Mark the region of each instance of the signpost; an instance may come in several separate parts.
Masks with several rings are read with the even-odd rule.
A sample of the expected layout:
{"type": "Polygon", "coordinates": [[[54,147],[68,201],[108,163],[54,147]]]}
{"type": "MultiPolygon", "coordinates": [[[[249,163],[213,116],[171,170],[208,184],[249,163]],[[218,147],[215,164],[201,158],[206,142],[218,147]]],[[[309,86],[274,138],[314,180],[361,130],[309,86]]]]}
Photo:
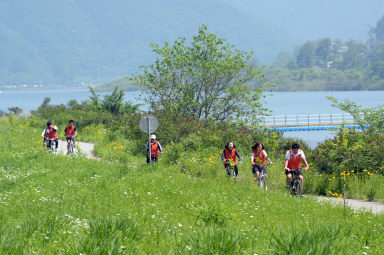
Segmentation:
{"type": "Polygon", "coordinates": [[[150,164],[152,163],[151,146],[151,138],[150,140],[151,133],[155,132],[157,130],[158,126],[158,121],[156,117],[154,115],[150,114],[147,114],[143,116],[140,121],[140,127],[142,130],[144,132],[148,134],[149,155],[149,160],[150,164]]]}

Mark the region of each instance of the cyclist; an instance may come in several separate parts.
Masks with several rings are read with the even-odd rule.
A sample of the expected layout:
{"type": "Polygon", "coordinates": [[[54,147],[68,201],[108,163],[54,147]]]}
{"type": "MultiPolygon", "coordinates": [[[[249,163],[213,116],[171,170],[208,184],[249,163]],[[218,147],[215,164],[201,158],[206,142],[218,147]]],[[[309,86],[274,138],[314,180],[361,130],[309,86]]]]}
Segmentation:
{"type": "Polygon", "coordinates": [[[267,160],[272,166],[273,162],[267,156],[267,154],[265,150],[265,148],[262,142],[257,142],[252,148],[251,161],[252,167],[252,171],[254,175],[255,179],[255,183],[258,183],[259,179],[259,176],[262,171],[264,172],[264,177],[266,181],[267,179],[267,170],[266,166],[267,160]]]}
{"type": "MultiPolygon", "coordinates": [[[[150,138],[151,142],[150,145],[151,145],[150,149],[151,153],[151,161],[157,163],[158,161],[159,155],[164,152],[163,151],[162,148],[160,144],[156,139],[156,137],[153,133],[150,138]]],[[[148,141],[146,145],[147,155],[147,161],[148,165],[150,162],[149,149],[149,145],[148,141]]]]}
{"type": "Polygon", "coordinates": [[[69,124],[65,129],[65,133],[67,144],[67,150],[69,155],[70,147],[70,143],[72,139],[73,142],[74,147],[75,145],[75,139],[77,136],[77,131],[75,126],[74,125],[74,120],[70,120],[69,123],[69,124]]]}
{"type": "Polygon", "coordinates": [[[57,151],[58,147],[58,133],[57,135],[58,128],[56,126],[52,125],[52,123],[50,120],[47,124],[48,138],[48,148],[50,148],[52,142],[55,142],[55,151],[57,151]]]}
{"type": "Polygon", "coordinates": [[[225,168],[229,177],[231,176],[230,165],[230,161],[233,161],[234,165],[233,178],[235,180],[237,180],[238,173],[237,158],[239,158],[241,162],[242,159],[239,154],[234,143],[230,141],[231,142],[228,142],[223,151],[221,158],[223,162],[225,168]]]}
{"type": "Polygon", "coordinates": [[[51,122],[47,122],[47,126],[43,131],[41,136],[44,140],[43,141],[43,147],[46,147],[48,138],[49,131],[49,127],[52,123],[51,122]]]}
{"type": "MultiPolygon", "coordinates": [[[[300,145],[297,143],[293,143],[292,146],[291,150],[288,151],[286,155],[284,167],[285,169],[285,173],[287,177],[286,180],[287,187],[289,187],[291,181],[292,175],[292,170],[296,169],[300,169],[301,165],[302,165],[301,162],[304,161],[305,165],[304,171],[307,171],[309,168],[304,152],[300,149],[300,145]]],[[[301,172],[301,171],[297,173],[303,188],[303,176],[301,172]]]]}

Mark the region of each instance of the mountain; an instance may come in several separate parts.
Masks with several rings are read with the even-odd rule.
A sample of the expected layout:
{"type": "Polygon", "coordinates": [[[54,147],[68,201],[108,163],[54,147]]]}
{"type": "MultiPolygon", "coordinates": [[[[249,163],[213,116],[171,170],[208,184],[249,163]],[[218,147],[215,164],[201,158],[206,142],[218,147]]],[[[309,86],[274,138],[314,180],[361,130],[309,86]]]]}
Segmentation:
{"type": "Polygon", "coordinates": [[[174,40],[180,36],[189,38],[198,31],[198,27],[204,24],[208,24],[210,31],[217,32],[220,37],[227,38],[231,44],[246,50],[255,49],[257,57],[263,60],[272,60],[276,50],[290,48],[294,43],[294,39],[281,29],[278,34],[269,32],[270,25],[260,20],[251,19],[242,12],[225,3],[211,0],[181,1],[175,0],[153,1],[146,0],[140,1],[135,0],[131,1],[119,0],[109,1],[71,0],[58,0],[54,1],[44,0],[20,0],[16,1],[2,0],[0,4],[0,56],[2,60],[0,64],[0,84],[27,83],[60,84],[78,84],[82,82],[94,83],[107,81],[137,71],[139,65],[151,63],[153,57],[149,44],[153,42],[160,43],[174,40]],[[286,40],[289,44],[281,44],[286,40]]]}
{"type": "MultiPolygon", "coordinates": [[[[95,0],[17,0],[0,0],[0,85],[31,83],[57,85],[77,85],[83,82],[90,84],[106,82],[139,71],[138,66],[152,63],[154,57],[148,44],[155,42],[160,44],[167,41],[174,41],[178,36],[191,38],[202,24],[208,24],[209,31],[217,33],[219,37],[226,38],[228,42],[243,50],[254,50],[259,63],[271,63],[279,51],[289,51],[305,37],[305,33],[300,35],[291,27],[299,19],[293,10],[301,4],[306,7],[310,5],[304,1],[265,1],[241,0],[237,1],[221,0],[128,0],[115,0],[111,1],[95,0]],[[283,6],[277,13],[275,2],[283,6]],[[292,21],[284,20],[287,15],[292,15],[292,21]]],[[[309,15],[303,14],[303,18],[310,19],[309,15]]],[[[332,5],[339,6],[337,1],[332,5]]],[[[373,0],[371,4],[379,1],[373,0]]],[[[353,4],[349,8],[355,8],[353,4]]]]}
{"type": "Polygon", "coordinates": [[[367,1],[355,0],[314,0],[310,1],[306,0],[275,0],[271,1],[261,0],[222,0],[242,11],[249,13],[250,16],[255,16],[263,20],[271,22],[288,31],[298,40],[303,42],[307,40],[314,40],[325,37],[336,38],[344,40],[353,39],[365,43],[368,39],[368,32],[369,28],[374,27],[378,21],[384,14],[384,0],[371,0],[367,1]]]}

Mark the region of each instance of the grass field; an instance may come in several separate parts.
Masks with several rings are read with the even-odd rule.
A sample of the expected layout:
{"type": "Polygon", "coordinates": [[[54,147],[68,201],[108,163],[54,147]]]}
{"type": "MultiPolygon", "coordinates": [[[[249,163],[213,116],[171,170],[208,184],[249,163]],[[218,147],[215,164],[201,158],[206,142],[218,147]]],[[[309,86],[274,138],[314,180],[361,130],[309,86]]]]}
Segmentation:
{"type": "MultiPolygon", "coordinates": [[[[98,147],[99,154],[107,159],[98,161],[79,157],[56,156],[43,151],[40,139],[41,130],[14,124],[12,129],[7,123],[8,128],[0,138],[0,254],[210,254],[381,254],[384,249],[384,215],[375,215],[321,204],[310,198],[292,197],[285,192],[281,184],[284,180],[278,167],[272,167],[270,171],[271,178],[270,191],[264,193],[255,186],[245,164],[240,167],[241,180],[237,183],[225,177],[225,172],[218,160],[205,158],[182,160],[180,164],[170,165],[164,160],[160,164],[149,167],[144,164],[144,157],[132,156],[122,143],[98,147]]],[[[0,128],[4,128],[5,124],[1,121],[0,128]]]]}

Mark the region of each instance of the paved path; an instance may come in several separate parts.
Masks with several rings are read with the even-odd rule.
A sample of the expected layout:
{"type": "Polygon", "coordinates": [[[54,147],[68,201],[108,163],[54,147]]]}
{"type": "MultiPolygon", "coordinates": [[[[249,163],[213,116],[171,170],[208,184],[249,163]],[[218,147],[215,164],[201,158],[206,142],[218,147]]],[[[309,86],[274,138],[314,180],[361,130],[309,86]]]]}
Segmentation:
{"type": "MultiPolygon", "coordinates": [[[[76,145],[79,149],[80,147],[80,152],[85,154],[87,158],[92,159],[98,159],[93,155],[94,145],[93,143],[77,142],[76,141],[76,145]]],[[[63,154],[67,154],[67,145],[66,141],[60,140],[59,142],[58,153],[63,154]]]]}
{"type": "MultiPolygon", "coordinates": [[[[349,207],[354,209],[363,210],[369,211],[373,213],[384,213],[384,205],[383,203],[375,202],[371,202],[363,200],[351,199],[345,199],[345,204],[349,207]]],[[[327,197],[319,196],[317,197],[316,197],[318,201],[323,202],[328,202],[335,205],[342,206],[343,206],[344,200],[332,197],[327,197]]]]}

